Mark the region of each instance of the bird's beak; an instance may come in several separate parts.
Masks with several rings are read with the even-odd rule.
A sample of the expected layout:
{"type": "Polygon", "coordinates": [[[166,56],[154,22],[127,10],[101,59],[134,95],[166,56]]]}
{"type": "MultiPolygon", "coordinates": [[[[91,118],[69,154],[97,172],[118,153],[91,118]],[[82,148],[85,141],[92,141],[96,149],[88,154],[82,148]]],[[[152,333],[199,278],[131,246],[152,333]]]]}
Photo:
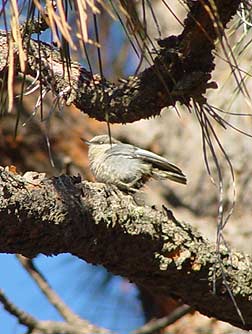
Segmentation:
{"type": "Polygon", "coordinates": [[[90,141],[87,140],[83,138],[80,138],[85,144],[90,145],[91,144],[90,141]]]}

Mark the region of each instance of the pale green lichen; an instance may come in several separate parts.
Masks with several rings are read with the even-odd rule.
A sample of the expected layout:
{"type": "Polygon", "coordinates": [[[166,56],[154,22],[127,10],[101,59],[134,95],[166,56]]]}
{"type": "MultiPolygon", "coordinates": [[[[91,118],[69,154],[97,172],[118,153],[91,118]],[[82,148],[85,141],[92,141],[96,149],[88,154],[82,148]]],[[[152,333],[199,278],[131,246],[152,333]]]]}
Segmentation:
{"type": "Polygon", "coordinates": [[[166,257],[158,253],[155,253],[155,260],[156,258],[159,262],[159,267],[161,271],[165,271],[167,270],[169,265],[172,263],[172,259],[166,257]]]}
{"type": "Polygon", "coordinates": [[[179,252],[179,256],[173,258],[174,263],[176,264],[177,270],[182,270],[182,267],[183,263],[189,259],[190,259],[191,255],[191,252],[188,250],[184,250],[181,252],[179,252]]]}

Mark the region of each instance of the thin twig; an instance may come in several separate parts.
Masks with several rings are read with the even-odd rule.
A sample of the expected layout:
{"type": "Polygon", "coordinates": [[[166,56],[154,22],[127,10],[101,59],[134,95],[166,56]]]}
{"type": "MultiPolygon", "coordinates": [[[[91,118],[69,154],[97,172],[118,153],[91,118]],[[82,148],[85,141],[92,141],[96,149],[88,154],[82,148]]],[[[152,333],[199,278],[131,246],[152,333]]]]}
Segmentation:
{"type": "Polygon", "coordinates": [[[23,266],[31,276],[37,284],[40,289],[44,294],[50,302],[57,310],[67,322],[71,323],[75,323],[76,321],[80,321],[81,319],[79,316],[72,312],[72,311],[61,299],[56,293],[49,285],[46,280],[35,266],[33,262],[29,259],[21,255],[16,255],[17,258],[23,266]]]}
{"type": "Polygon", "coordinates": [[[6,311],[7,311],[18,319],[19,323],[20,323],[28,327],[30,333],[56,334],[60,333],[69,334],[78,334],[101,333],[109,333],[109,331],[105,329],[90,324],[84,320],[80,319],[80,321],[74,323],[70,323],[61,321],[41,321],[36,319],[26,312],[20,309],[15,305],[7,298],[2,290],[0,290],[0,301],[3,305],[6,311]]]}
{"type": "Polygon", "coordinates": [[[15,305],[7,298],[2,290],[0,290],[0,301],[4,307],[7,312],[8,312],[17,318],[19,322],[20,323],[26,326],[30,329],[36,328],[38,325],[38,320],[31,316],[31,315],[20,309],[15,305]]]}
{"type": "Polygon", "coordinates": [[[161,318],[154,321],[152,321],[146,324],[133,332],[135,334],[147,334],[155,332],[164,328],[170,325],[182,317],[186,314],[194,310],[193,307],[187,305],[183,305],[177,309],[167,316],[161,318]]]}

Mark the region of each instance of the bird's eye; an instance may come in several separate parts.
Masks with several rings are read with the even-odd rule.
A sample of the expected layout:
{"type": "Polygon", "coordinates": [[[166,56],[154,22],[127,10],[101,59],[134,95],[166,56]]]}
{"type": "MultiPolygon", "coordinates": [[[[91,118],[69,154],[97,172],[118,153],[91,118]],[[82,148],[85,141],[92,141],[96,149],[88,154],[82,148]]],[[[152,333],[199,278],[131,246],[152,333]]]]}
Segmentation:
{"type": "Polygon", "coordinates": [[[99,140],[99,144],[103,144],[105,143],[101,140],[100,142],[99,140]]]}

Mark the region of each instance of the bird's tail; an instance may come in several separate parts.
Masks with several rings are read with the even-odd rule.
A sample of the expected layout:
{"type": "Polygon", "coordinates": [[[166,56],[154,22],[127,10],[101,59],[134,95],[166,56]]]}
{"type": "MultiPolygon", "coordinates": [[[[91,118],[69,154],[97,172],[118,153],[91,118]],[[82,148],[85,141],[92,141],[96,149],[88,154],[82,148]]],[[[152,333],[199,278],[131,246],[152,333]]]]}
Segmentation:
{"type": "Polygon", "coordinates": [[[186,176],[182,173],[182,171],[175,172],[173,171],[167,171],[161,170],[154,168],[152,170],[152,174],[154,178],[159,179],[168,179],[178,183],[184,184],[188,183],[187,182],[186,176]]]}

